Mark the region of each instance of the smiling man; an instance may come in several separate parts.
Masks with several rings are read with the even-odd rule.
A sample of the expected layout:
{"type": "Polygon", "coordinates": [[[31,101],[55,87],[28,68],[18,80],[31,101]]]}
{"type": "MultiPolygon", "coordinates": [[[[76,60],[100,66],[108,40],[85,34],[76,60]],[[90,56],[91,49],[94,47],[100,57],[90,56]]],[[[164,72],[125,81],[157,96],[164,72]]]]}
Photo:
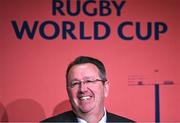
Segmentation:
{"type": "Polygon", "coordinates": [[[42,122],[68,122],[89,123],[97,123],[116,122],[135,122],[131,120],[111,113],[106,110],[104,103],[105,99],[108,95],[109,91],[109,83],[106,78],[106,71],[104,66],[102,62],[92,57],[81,56],[77,58],[71,63],[69,65],[66,72],[66,87],[71,105],[72,107],[72,111],[69,111],[47,119],[42,122]]]}

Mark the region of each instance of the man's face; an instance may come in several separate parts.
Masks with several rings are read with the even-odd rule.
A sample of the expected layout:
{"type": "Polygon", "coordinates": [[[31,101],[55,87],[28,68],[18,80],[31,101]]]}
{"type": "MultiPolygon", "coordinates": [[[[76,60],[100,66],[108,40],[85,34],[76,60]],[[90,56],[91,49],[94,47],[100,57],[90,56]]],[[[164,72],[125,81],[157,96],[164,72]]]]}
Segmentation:
{"type": "Polygon", "coordinates": [[[73,87],[67,87],[67,90],[71,104],[73,109],[77,115],[79,114],[93,112],[91,113],[96,112],[96,113],[101,111],[104,110],[104,98],[107,97],[109,89],[109,85],[106,81],[104,85],[102,81],[96,81],[92,83],[87,83],[85,82],[90,81],[97,80],[95,79],[101,80],[100,76],[99,75],[99,71],[97,67],[93,64],[89,63],[85,63],[85,64],[76,65],[71,68],[68,75],[68,83],[66,84],[70,85],[74,82],[75,83],[82,81],[80,84],[77,84],[73,87]]]}

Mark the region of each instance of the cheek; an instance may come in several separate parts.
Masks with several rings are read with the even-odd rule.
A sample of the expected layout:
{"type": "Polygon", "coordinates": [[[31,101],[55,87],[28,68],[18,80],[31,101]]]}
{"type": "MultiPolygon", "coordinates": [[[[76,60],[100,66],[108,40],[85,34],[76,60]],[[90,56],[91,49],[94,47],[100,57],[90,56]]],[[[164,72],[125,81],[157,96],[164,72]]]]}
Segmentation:
{"type": "Polygon", "coordinates": [[[101,86],[97,86],[97,87],[92,89],[92,90],[96,97],[98,97],[98,99],[100,99],[104,97],[105,93],[104,92],[104,88],[101,86]]]}
{"type": "Polygon", "coordinates": [[[77,95],[77,91],[75,90],[68,90],[68,92],[69,98],[74,100],[75,98],[76,100],[77,95]]]}

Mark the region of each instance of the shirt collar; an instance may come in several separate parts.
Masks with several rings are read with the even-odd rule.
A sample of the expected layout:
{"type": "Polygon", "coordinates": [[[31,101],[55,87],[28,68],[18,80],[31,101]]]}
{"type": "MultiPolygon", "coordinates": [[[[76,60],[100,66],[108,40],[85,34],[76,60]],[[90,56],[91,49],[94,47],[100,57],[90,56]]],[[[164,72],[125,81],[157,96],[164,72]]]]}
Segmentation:
{"type": "MultiPolygon", "coordinates": [[[[104,115],[98,123],[106,123],[107,116],[105,107],[104,109],[104,113],[105,111],[104,115]]],[[[85,121],[85,120],[78,117],[77,116],[78,123],[87,123],[87,121],[85,121]]]]}

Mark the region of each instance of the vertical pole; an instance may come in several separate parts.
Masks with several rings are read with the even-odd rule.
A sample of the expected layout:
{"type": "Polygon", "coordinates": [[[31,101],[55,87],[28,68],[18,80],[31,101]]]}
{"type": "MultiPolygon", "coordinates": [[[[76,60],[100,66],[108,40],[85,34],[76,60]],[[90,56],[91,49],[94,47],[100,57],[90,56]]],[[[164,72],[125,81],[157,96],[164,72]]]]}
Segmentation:
{"type": "Polygon", "coordinates": [[[155,122],[158,123],[160,122],[160,102],[159,97],[160,99],[160,95],[159,92],[160,94],[159,89],[159,84],[155,84],[155,122]]]}

